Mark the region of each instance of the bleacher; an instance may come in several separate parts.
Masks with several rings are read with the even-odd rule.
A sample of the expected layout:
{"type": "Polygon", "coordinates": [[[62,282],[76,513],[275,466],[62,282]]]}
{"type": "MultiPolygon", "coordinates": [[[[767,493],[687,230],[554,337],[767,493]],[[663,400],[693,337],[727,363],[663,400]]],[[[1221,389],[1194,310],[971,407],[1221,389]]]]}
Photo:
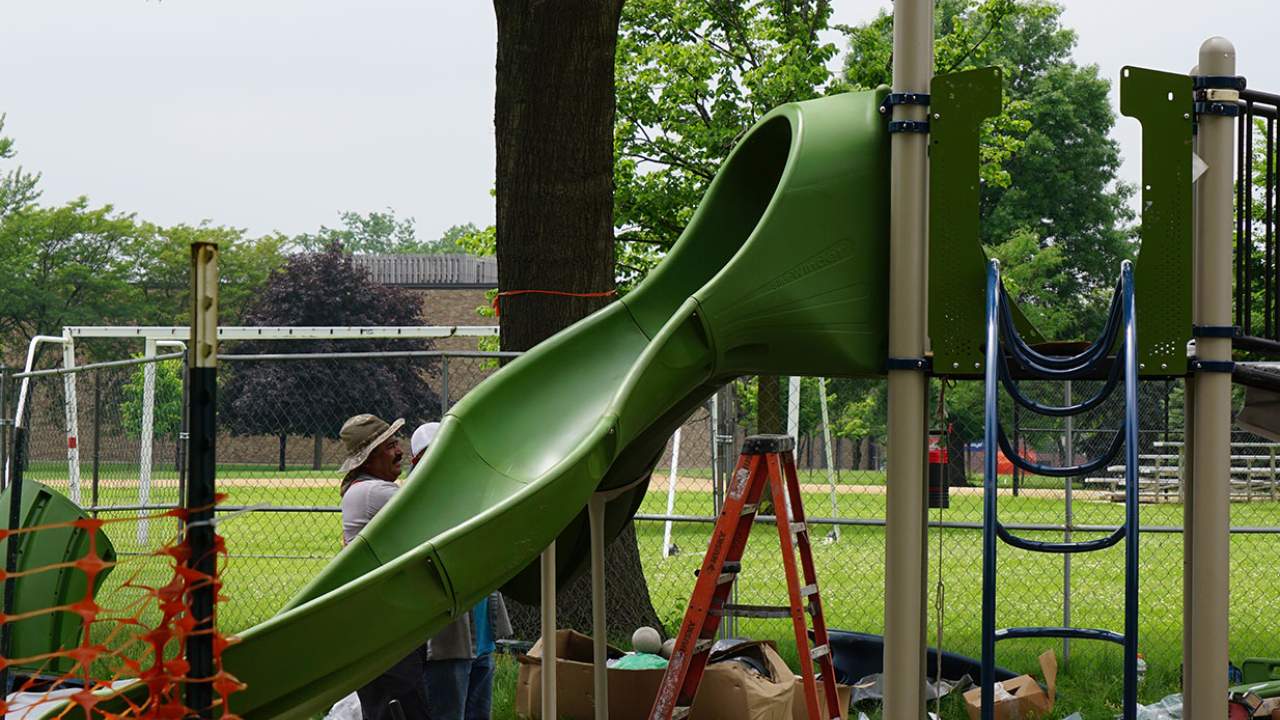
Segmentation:
{"type": "MultiPolygon", "coordinates": [[[[1280,499],[1280,443],[1252,442],[1232,442],[1231,446],[1230,495],[1231,502],[1276,501],[1280,499]]],[[[1145,503],[1182,502],[1185,459],[1182,441],[1156,441],[1152,446],[1169,452],[1139,455],[1139,500],[1145,503]]],[[[1125,491],[1124,465],[1114,465],[1106,468],[1107,476],[1091,477],[1084,480],[1085,487],[1107,491],[1112,502],[1123,502],[1125,491]]]]}

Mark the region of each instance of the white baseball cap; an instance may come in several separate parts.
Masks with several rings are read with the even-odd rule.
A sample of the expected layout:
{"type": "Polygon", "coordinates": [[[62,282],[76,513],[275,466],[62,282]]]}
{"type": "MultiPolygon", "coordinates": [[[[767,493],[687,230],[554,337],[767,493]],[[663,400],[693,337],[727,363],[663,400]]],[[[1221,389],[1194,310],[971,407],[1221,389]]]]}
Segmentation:
{"type": "Polygon", "coordinates": [[[410,443],[411,457],[416,458],[431,445],[439,430],[440,423],[436,422],[429,422],[421,425],[415,430],[411,437],[410,443]]]}

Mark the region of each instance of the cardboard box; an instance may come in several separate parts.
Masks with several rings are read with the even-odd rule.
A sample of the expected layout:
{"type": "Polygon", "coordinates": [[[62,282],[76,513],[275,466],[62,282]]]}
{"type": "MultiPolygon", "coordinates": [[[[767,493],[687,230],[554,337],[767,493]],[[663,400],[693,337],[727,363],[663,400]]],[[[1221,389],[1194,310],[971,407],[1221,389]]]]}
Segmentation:
{"type": "MultiPolygon", "coordinates": [[[[736,662],[713,663],[707,667],[694,702],[691,720],[792,720],[793,674],[770,644],[758,642],[735,647],[731,654],[754,654],[770,667],[772,678],[763,678],[736,662]]],[[[559,630],[556,635],[557,710],[560,718],[571,720],[594,720],[592,638],[571,630],[559,630]]],[[[665,670],[631,670],[609,669],[609,717],[613,720],[647,720],[665,670]]],[[[541,638],[525,656],[521,656],[516,693],[516,711],[519,718],[541,719],[542,643],[541,638]]],[[[609,657],[620,657],[622,652],[610,646],[609,657]]]]}
{"type": "MultiPolygon", "coordinates": [[[[1051,649],[1040,654],[1039,661],[1047,688],[1047,692],[1029,675],[1023,675],[998,683],[1010,696],[996,701],[994,711],[994,720],[1037,720],[1046,716],[1051,712],[1056,696],[1056,656],[1051,649]]],[[[970,720],[979,720],[981,709],[981,687],[976,687],[965,692],[963,696],[970,720]]]]}
{"type": "MultiPolygon", "coordinates": [[[[792,720],[810,720],[807,709],[802,676],[795,676],[795,684],[792,702],[792,720]]],[[[837,683],[837,694],[840,704],[840,714],[841,720],[847,720],[852,691],[851,686],[837,683]]],[[[824,685],[820,677],[818,679],[817,686],[820,705],[824,700],[824,685]]],[[[817,720],[830,720],[825,717],[817,720]]]]}

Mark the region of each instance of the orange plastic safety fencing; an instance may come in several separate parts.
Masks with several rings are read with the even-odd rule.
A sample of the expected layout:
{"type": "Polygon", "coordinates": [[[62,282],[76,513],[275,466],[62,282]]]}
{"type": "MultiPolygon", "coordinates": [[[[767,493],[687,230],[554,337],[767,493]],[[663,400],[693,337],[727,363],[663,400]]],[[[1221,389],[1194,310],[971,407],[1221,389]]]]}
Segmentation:
{"type": "Polygon", "coordinates": [[[217,606],[225,601],[220,576],[227,557],[225,542],[215,531],[213,575],[196,570],[185,534],[144,556],[162,560],[167,566],[167,583],[143,581],[143,563],[127,560],[105,561],[98,551],[100,529],[110,524],[170,518],[183,528],[194,509],[178,508],[139,517],[90,518],[14,530],[0,529],[0,539],[72,526],[88,533],[89,549],[81,558],[7,574],[0,566],[0,581],[73,568],[86,577],[86,596],[74,602],[6,616],[0,612],[0,626],[51,613],[73,613],[81,618],[80,643],[38,655],[12,658],[0,656],[0,669],[40,668],[15,674],[25,678],[11,689],[25,699],[19,703],[0,697],[0,713],[20,713],[22,717],[127,718],[162,718],[178,720],[195,714],[184,702],[185,687],[194,682],[211,682],[214,698],[213,717],[237,720],[228,709],[228,697],[244,686],[222,668],[222,654],[232,640],[217,631],[217,606]],[[192,678],[185,653],[189,639],[204,634],[213,635],[213,675],[209,678],[192,678]],[[133,596],[122,607],[112,608],[95,599],[95,589],[103,572],[130,570],[129,576],[117,586],[111,597],[133,596]],[[213,587],[215,614],[211,629],[198,629],[190,606],[193,592],[213,587]],[[51,678],[43,670],[62,657],[71,661],[71,669],[51,678]]]}

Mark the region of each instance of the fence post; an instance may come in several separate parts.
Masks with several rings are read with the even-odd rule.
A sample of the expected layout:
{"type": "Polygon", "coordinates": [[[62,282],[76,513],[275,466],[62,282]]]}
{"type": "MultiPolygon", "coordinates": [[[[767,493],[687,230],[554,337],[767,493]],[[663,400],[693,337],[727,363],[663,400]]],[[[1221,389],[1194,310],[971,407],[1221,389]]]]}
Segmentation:
{"type": "Polygon", "coordinates": [[[442,385],[441,408],[441,417],[449,410],[450,402],[449,375],[449,357],[447,354],[442,356],[442,385]]]}
{"type": "Polygon", "coordinates": [[[78,505],[81,503],[79,457],[77,382],[76,373],[72,371],[75,366],[75,344],[69,336],[63,340],[63,367],[68,371],[64,376],[64,399],[67,445],[68,477],[69,498],[78,505]]]}
{"type": "Polygon", "coordinates": [[[214,641],[217,558],[214,547],[216,432],[218,271],[216,243],[192,243],[192,307],[190,349],[194,361],[188,375],[192,402],[190,410],[191,435],[196,439],[189,456],[189,487],[185,506],[188,510],[186,538],[190,548],[188,564],[203,579],[195,582],[190,593],[189,602],[195,627],[187,639],[186,653],[191,682],[186,684],[186,704],[198,717],[207,719],[213,716],[214,641]]]}
{"type": "Polygon", "coordinates": [[[8,378],[9,368],[0,364],[0,485],[9,477],[8,466],[9,452],[8,454],[9,427],[13,425],[13,421],[8,416],[8,378]]]}

